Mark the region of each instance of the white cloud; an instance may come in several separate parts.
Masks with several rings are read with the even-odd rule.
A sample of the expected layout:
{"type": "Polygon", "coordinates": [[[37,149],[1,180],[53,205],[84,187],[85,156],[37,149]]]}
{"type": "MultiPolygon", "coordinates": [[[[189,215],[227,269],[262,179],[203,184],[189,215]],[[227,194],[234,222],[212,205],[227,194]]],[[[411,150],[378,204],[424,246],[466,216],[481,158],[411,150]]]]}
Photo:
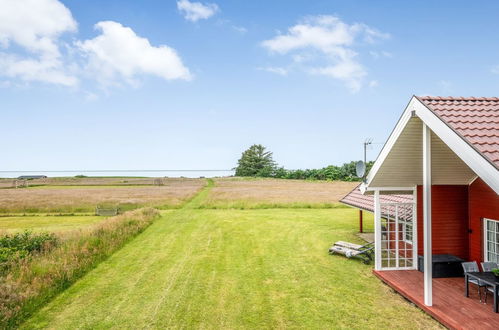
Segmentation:
{"type": "Polygon", "coordinates": [[[302,62],[311,57],[310,53],[315,52],[321,60],[327,63],[319,66],[305,68],[305,71],[312,74],[326,75],[344,82],[349,89],[354,92],[358,91],[364,83],[364,79],[367,75],[367,71],[358,59],[358,54],[354,49],[356,45],[364,43],[370,44],[390,37],[388,34],[380,32],[373,28],[361,23],[349,24],[345,23],[339,18],[335,16],[322,15],[309,17],[296,25],[289,28],[286,34],[280,34],[273,38],[262,42],[262,46],[266,48],[272,53],[283,54],[292,53],[295,62],[302,62]]]}
{"type": "Polygon", "coordinates": [[[56,0],[0,0],[0,49],[9,50],[14,44],[23,51],[23,55],[14,55],[4,51],[0,53],[0,75],[20,79],[24,81],[38,81],[71,86],[77,84],[78,80],[68,72],[68,69],[63,62],[59,46],[62,33],[77,31],[77,24],[70,12],[62,3],[56,0]]]}
{"type": "Polygon", "coordinates": [[[369,83],[369,87],[373,88],[379,86],[379,82],[376,80],[371,80],[369,83]]]}
{"type": "Polygon", "coordinates": [[[280,67],[259,67],[258,70],[273,73],[280,75],[285,76],[288,74],[288,70],[284,68],[280,67]]]}
{"type": "Polygon", "coordinates": [[[125,27],[119,23],[111,21],[104,21],[96,24],[95,28],[101,31],[100,35],[92,39],[76,43],[77,47],[88,57],[88,69],[103,85],[116,84],[121,78],[131,84],[135,84],[137,75],[147,74],[157,76],[167,80],[181,79],[189,81],[192,77],[188,68],[184,66],[180,57],[174,49],[165,45],[157,47],[151,45],[148,39],[138,36],[130,27],[125,27]]]}
{"type": "Polygon", "coordinates": [[[15,55],[0,53],[0,74],[1,74],[10,78],[18,78],[24,81],[37,81],[68,86],[73,86],[78,83],[78,79],[74,76],[67,72],[60,60],[52,58],[43,58],[39,59],[23,58],[15,55]]]}
{"type": "Polygon", "coordinates": [[[497,66],[492,67],[491,72],[494,74],[499,74],[499,65],[495,65],[497,66]]]}
{"type": "Polygon", "coordinates": [[[343,81],[345,84],[351,91],[356,92],[360,90],[362,86],[363,80],[367,73],[362,65],[352,59],[346,58],[332,65],[314,68],[310,69],[309,72],[313,74],[323,75],[327,76],[343,81]]]}
{"type": "Polygon", "coordinates": [[[207,19],[214,15],[219,11],[219,7],[215,4],[209,3],[204,4],[199,2],[191,2],[187,0],[181,0],[177,2],[177,7],[179,11],[183,14],[185,19],[190,21],[195,22],[201,19],[207,19]]]}

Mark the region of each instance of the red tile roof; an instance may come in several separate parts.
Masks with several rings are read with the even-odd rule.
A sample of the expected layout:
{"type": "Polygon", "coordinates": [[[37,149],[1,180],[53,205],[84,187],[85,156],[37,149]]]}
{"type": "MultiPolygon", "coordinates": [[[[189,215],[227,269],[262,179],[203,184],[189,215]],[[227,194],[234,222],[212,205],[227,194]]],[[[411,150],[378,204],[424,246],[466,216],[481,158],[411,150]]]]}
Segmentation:
{"type": "MultiPolygon", "coordinates": [[[[374,212],[374,195],[364,195],[359,191],[360,184],[355,188],[348,194],[339,201],[343,203],[367,211],[374,212]]],[[[413,202],[413,195],[380,195],[380,203],[409,203],[413,202]]]]}
{"type": "Polygon", "coordinates": [[[442,97],[424,96],[417,98],[422,102],[445,123],[456,132],[469,144],[498,169],[499,169],[499,98],[495,97],[487,98],[442,97]]]}

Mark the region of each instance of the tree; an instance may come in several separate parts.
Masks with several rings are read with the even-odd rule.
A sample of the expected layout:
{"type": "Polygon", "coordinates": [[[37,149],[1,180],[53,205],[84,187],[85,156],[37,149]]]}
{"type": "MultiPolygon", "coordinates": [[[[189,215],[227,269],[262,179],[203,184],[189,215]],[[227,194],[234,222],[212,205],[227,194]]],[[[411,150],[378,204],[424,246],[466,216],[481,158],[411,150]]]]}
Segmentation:
{"type": "Polygon", "coordinates": [[[266,150],[264,146],[259,144],[257,145],[255,144],[242,153],[241,157],[238,161],[238,165],[235,172],[236,176],[256,176],[269,177],[273,176],[276,170],[276,164],[272,157],[272,152],[266,150]]]}

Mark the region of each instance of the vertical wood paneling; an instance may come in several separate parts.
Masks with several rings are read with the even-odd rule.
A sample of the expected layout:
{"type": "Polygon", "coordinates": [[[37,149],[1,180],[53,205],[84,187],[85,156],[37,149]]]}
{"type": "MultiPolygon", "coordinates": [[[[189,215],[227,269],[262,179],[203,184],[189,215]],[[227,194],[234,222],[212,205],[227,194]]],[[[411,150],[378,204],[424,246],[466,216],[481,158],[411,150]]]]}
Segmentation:
{"type": "MultiPolygon", "coordinates": [[[[452,254],[465,259],[469,258],[468,247],[468,186],[462,185],[433,185],[432,190],[432,254],[452,254]]],[[[423,219],[422,186],[418,186],[417,192],[419,201],[417,206],[418,228],[418,254],[423,255],[423,219]]]]}
{"type": "Polygon", "coordinates": [[[469,239],[470,259],[479,262],[483,261],[483,232],[482,219],[485,218],[499,220],[499,196],[482,180],[478,177],[469,187],[469,225],[471,232],[469,235],[469,239]]]}

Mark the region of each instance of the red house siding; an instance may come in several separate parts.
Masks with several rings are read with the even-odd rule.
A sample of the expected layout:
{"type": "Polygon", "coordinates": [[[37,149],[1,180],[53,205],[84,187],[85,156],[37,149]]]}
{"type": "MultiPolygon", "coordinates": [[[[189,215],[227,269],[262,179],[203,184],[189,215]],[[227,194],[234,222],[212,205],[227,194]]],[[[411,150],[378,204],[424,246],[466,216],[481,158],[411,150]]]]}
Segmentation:
{"type": "MultiPolygon", "coordinates": [[[[436,185],[432,187],[432,246],[433,254],[452,254],[467,260],[469,256],[468,249],[468,186],[462,185],[436,185]]],[[[422,186],[418,186],[417,193],[418,243],[418,254],[423,255],[423,205],[422,186]]]]}
{"type": "Polygon", "coordinates": [[[469,247],[470,253],[469,258],[478,262],[483,261],[483,218],[499,220],[499,196],[482,180],[479,178],[469,186],[469,227],[472,231],[469,235],[469,247]]]}

